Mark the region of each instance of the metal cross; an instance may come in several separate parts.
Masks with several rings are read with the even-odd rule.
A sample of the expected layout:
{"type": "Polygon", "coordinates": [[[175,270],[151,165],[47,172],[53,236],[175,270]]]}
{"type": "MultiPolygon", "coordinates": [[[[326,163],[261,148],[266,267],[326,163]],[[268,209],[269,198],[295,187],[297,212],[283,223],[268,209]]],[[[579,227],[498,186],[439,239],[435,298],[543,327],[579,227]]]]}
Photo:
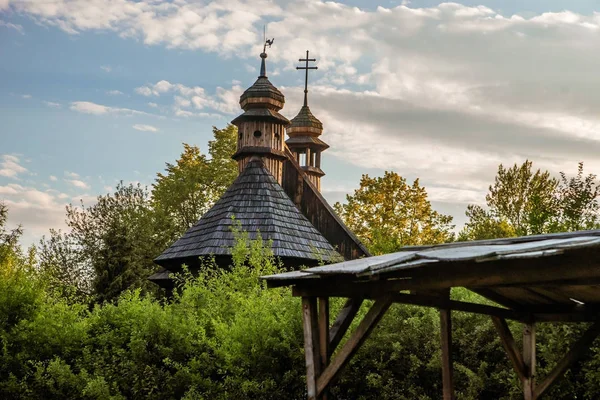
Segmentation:
{"type": "Polygon", "coordinates": [[[307,97],[308,89],[307,91],[308,74],[308,70],[313,69],[315,70],[319,68],[315,66],[313,67],[309,67],[309,62],[314,62],[317,60],[315,59],[310,59],[309,56],[309,52],[307,49],[306,54],[306,58],[304,59],[299,59],[300,63],[304,61],[306,63],[304,67],[296,67],[297,70],[305,70],[305,79],[304,100],[304,106],[307,106],[307,97]]]}

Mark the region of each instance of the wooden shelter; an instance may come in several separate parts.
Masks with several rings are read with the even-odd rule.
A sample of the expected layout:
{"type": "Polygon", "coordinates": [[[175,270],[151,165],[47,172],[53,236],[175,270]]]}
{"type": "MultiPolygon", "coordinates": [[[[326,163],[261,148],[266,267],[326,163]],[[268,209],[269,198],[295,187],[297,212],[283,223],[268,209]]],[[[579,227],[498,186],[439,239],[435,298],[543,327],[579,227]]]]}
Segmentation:
{"type": "Polygon", "coordinates": [[[327,399],[327,390],[393,303],[408,304],[438,308],[440,313],[443,387],[443,399],[454,399],[452,359],[452,310],[490,315],[503,346],[522,385],[525,400],[541,399],[571,365],[585,354],[600,333],[600,231],[578,232],[483,241],[463,242],[425,247],[407,247],[400,252],[264,277],[270,287],[292,286],[293,295],[302,297],[308,399],[327,399]],[[544,380],[536,379],[536,324],[549,322],[590,322],[589,328],[544,380]],[[464,287],[498,304],[494,306],[451,300],[449,291],[455,287],[464,287]],[[369,310],[345,343],[337,349],[364,300],[374,300],[369,310]],[[506,320],[517,320],[523,324],[523,349],[518,349],[506,320]],[[348,299],[334,322],[330,324],[329,297],[343,297],[348,299]]]}

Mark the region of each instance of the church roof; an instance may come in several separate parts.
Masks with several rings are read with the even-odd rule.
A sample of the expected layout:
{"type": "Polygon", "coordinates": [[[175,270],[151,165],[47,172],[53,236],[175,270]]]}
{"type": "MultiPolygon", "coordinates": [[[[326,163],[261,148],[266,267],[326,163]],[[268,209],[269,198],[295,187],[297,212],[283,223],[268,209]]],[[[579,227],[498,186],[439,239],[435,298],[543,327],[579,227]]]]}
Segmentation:
{"type": "Polygon", "coordinates": [[[308,105],[304,105],[296,116],[291,121],[291,127],[310,127],[320,129],[322,130],[323,126],[321,122],[312,114],[308,105]]]}
{"type": "Polygon", "coordinates": [[[271,83],[266,75],[266,67],[265,60],[268,55],[264,52],[260,54],[261,60],[261,68],[259,77],[252,86],[247,89],[240,97],[240,105],[245,111],[249,108],[259,108],[263,107],[272,108],[279,111],[283,106],[285,102],[285,96],[271,83]]]}
{"type": "Polygon", "coordinates": [[[261,159],[256,157],[249,162],[243,171],[223,195],[207,213],[177,241],[162,253],[154,262],[164,266],[184,263],[184,260],[211,254],[218,255],[230,255],[230,249],[234,244],[234,237],[231,228],[239,220],[241,230],[248,232],[251,238],[256,237],[258,231],[264,240],[272,240],[272,248],[274,255],[283,258],[303,259],[312,261],[320,259],[329,260],[335,251],[331,245],[295,206],[283,189],[265,167],[261,159]]]}

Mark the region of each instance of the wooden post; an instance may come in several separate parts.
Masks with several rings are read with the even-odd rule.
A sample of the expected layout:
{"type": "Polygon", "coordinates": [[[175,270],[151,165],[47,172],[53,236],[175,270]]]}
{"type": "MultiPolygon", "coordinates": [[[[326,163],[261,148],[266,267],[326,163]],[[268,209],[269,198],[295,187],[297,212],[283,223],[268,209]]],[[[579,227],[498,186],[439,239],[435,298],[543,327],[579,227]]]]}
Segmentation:
{"type": "Polygon", "coordinates": [[[317,400],[317,380],[321,372],[320,365],[319,333],[318,326],[317,303],[317,297],[302,297],[303,317],[304,345],[305,352],[307,388],[308,400],[317,400]]]}
{"type": "Polygon", "coordinates": [[[453,375],[452,354],[451,310],[447,309],[440,309],[441,335],[442,365],[443,391],[443,400],[454,400],[453,375]]]}
{"type": "MultiPolygon", "coordinates": [[[[318,322],[319,334],[319,343],[320,355],[319,359],[320,363],[320,371],[324,371],[329,364],[329,297],[319,297],[319,318],[318,322]]],[[[327,400],[328,396],[327,390],[324,390],[320,397],[323,400],[327,400]]]]}
{"type": "Polygon", "coordinates": [[[524,324],[523,337],[523,360],[525,367],[526,376],[523,382],[524,400],[535,400],[535,377],[536,355],[536,341],[535,322],[532,321],[524,324]]]}

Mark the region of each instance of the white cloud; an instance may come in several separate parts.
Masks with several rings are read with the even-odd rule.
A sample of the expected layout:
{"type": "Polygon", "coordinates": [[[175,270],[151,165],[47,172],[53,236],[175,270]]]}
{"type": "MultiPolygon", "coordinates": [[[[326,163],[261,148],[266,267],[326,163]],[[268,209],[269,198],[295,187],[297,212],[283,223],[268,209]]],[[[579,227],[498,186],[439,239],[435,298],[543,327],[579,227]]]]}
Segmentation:
{"type": "Polygon", "coordinates": [[[21,165],[20,160],[17,156],[5,154],[0,156],[0,176],[17,179],[18,175],[27,172],[27,169],[21,165]]]}
{"type": "Polygon", "coordinates": [[[158,104],[153,102],[149,102],[148,105],[149,106],[153,108],[157,108],[158,106],[158,104]]]}
{"type": "Polygon", "coordinates": [[[65,176],[72,178],[80,178],[80,175],[74,172],[66,171],[64,172],[65,176]]]}
{"type": "Polygon", "coordinates": [[[105,93],[112,96],[120,95],[124,95],[124,93],[118,90],[110,90],[105,93]]]}
{"type": "Polygon", "coordinates": [[[77,179],[66,179],[64,180],[76,188],[85,189],[89,189],[90,187],[87,183],[81,180],[77,179]]]}
{"type": "Polygon", "coordinates": [[[71,102],[70,109],[77,112],[96,115],[152,115],[145,112],[126,108],[122,108],[106,106],[90,102],[84,101],[71,102]]]}
{"type": "Polygon", "coordinates": [[[24,99],[31,99],[32,97],[32,95],[28,94],[24,94],[20,96],[24,99]]]}
{"type": "Polygon", "coordinates": [[[49,176],[50,181],[57,181],[58,179],[56,176],[52,175],[49,176]]]}
{"type": "Polygon", "coordinates": [[[158,128],[155,127],[150,125],[140,124],[134,124],[132,127],[137,130],[141,131],[156,132],[158,131],[158,128]]]}
{"type": "Polygon", "coordinates": [[[136,93],[146,96],[159,96],[168,94],[173,96],[173,111],[175,115],[184,117],[217,115],[223,117],[218,113],[231,115],[240,111],[239,104],[239,97],[243,92],[243,88],[237,84],[228,89],[217,87],[214,94],[208,94],[204,88],[198,86],[190,87],[177,83],[172,83],[166,80],[162,80],[154,84],[149,84],[135,89],[136,93]],[[195,112],[185,109],[191,107],[200,110],[209,109],[214,112],[195,112]]]}
{"type": "Polygon", "coordinates": [[[15,184],[8,184],[6,185],[0,185],[0,196],[8,208],[8,225],[13,226],[22,225],[24,229],[24,235],[21,241],[23,245],[27,246],[38,242],[43,235],[47,235],[50,228],[59,229],[66,229],[65,218],[65,207],[69,202],[77,204],[80,198],[85,198],[87,206],[95,203],[95,197],[86,195],[71,196],[51,189],[45,190],[41,190],[35,187],[15,184]]]}
{"type": "Polygon", "coordinates": [[[101,69],[104,71],[108,73],[111,72],[112,68],[109,66],[100,66],[100,70],[101,69]]]}
{"type": "Polygon", "coordinates": [[[49,107],[54,108],[60,108],[61,106],[61,104],[56,102],[47,101],[43,101],[44,104],[49,107]]]}
{"type": "MultiPolygon", "coordinates": [[[[2,20],[0,20],[0,27],[4,27],[15,30],[21,34],[24,34],[24,31],[22,26],[23,25],[10,23],[2,20]]],[[[1,5],[0,7],[0,11],[2,9],[1,5]]]]}

